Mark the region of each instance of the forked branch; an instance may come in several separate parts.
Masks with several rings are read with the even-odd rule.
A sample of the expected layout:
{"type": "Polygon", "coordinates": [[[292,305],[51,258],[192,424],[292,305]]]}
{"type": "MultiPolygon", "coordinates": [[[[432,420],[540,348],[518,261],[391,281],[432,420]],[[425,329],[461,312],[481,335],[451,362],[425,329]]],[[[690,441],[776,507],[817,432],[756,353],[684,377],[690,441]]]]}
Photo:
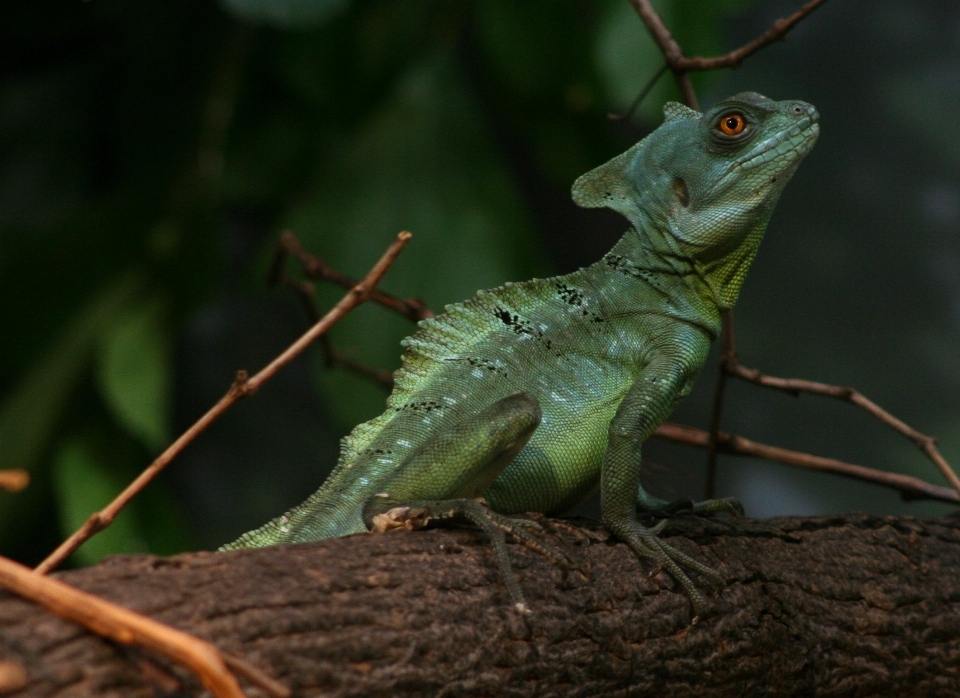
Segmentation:
{"type": "Polygon", "coordinates": [[[56,567],[93,535],[110,525],[122,509],[193,440],[240,399],[252,394],[354,308],[370,298],[376,286],[412,236],[409,232],[401,232],[383,255],[361,282],[353,286],[337,305],[267,366],[250,379],[244,371],[239,371],[233,385],[215,405],[169,447],[104,509],[91,515],[84,525],[68,538],[35,569],[42,575],[56,567]]]}
{"type": "MultiPolygon", "coordinates": [[[[654,436],[674,442],[696,447],[706,448],[713,458],[719,453],[757,457],[776,462],[845,476],[897,489],[905,499],[931,499],[953,503],[960,502],[960,494],[950,489],[928,483],[920,479],[752,441],[748,439],[719,431],[719,408],[723,395],[722,390],[716,393],[710,431],[704,431],[690,426],[665,423],[655,431],[654,436]]],[[[765,384],[794,392],[805,387],[817,386],[839,398],[844,390],[860,396],[857,404],[868,403],[876,414],[886,416],[883,420],[917,442],[918,446],[934,448],[932,439],[917,432],[851,389],[833,387],[806,381],[784,388],[783,380],[764,376],[765,384]]],[[[736,349],[731,316],[725,316],[721,345],[721,381],[729,375],[740,375],[733,372],[733,366],[753,376],[762,374],[739,366],[736,359],[736,349]]],[[[309,317],[314,318],[317,314],[312,284],[289,277],[283,270],[282,284],[294,292],[309,317]]],[[[357,363],[337,359],[327,364],[344,368],[390,388],[393,380],[384,371],[357,363]]],[[[291,237],[300,251],[297,257],[304,266],[330,268],[326,263],[307,252],[290,233],[288,239],[280,243],[285,246],[290,245],[291,237]]],[[[326,337],[329,355],[340,356],[326,337]]],[[[432,312],[426,306],[422,306],[426,312],[432,312]]]]}
{"type": "Polygon", "coordinates": [[[663,54],[680,90],[684,102],[693,109],[698,109],[698,100],[689,78],[689,72],[711,70],[732,67],[738,67],[745,58],[774,42],[785,39],[791,29],[827,0],[810,0],[790,17],[778,19],[768,30],[753,40],[721,56],[707,58],[703,57],[687,57],[651,4],[650,0],[629,0],[663,54]]]}
{"type": "Polygon", "coordinates": [[[757,369],[753,369],[742,366],[734,355],[723,362],[723,369],[725,373],[754,384],[787,392],[799,397],[802,392],[830,397],[851,403],[863,409],[883,423],[889,426],[909,439],[934,463],[948,481],[955,492],[960,496],[960,479],[936,447],[936,439],[921,433],[888,412],[853,388],[826,384],[802,379],[788,379],[766,375],[757,369]]]}

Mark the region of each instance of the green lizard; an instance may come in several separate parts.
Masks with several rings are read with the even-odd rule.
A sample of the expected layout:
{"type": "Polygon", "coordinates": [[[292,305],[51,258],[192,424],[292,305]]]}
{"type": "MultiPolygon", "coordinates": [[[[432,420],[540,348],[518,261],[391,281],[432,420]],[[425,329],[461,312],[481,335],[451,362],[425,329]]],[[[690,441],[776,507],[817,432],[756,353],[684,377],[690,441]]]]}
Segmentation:
{"type": "MultiPolygon", "coordinates": [[[[563,556],[527,533],[528,524],[509,516],[526,512],[561,513],[600,487],[603,522],[637,554],[670,571],[685,588],[698,616],[705,603],[684,568],[722,585],[717,572],[657,538],[664,521],[651,530],[637,521],[636,510],[665,511],[670,505],[646,493],[640,484],[641,444],[688,393],[720,328],[720,313],[733,306],[783,187],[818,139],[818,111],[802,101],[774,101],[755,93],[740,93],[702,114],[675,102],[664,106],[665,123],[629,150],[578,179],[573,186],[574,202],[585,207],[610,207],[625,216],[632,226],[607,256],[591,266],[563,276],[506,285],[447,308],[445,314],[421,322],[417,331],[403,342],[406,351],[384,414],[357,427],[344,439],[339,464],[317,492],[301,505],[221,549],[232,549],[311,541],[397,526],[414,527],[430,519],[459,515],[478,523],[490,536],[504,579],[518,609],[527,611],[522,592],[513,574],[503,538],[504,530],[559,562],[563,556]]],[[[692,506],[697,512],[739,507],[735,500],[715,500],[692,506]]]]}

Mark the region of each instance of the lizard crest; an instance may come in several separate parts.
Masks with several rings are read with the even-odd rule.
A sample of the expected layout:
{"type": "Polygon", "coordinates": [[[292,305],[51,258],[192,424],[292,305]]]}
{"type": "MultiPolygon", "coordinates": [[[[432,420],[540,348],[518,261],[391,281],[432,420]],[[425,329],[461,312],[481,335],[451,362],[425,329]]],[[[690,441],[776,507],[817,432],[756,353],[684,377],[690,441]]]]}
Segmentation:
{"type": "Polygon", "coordinates": [[[624,153],[577,179],[572,188],[573,201],[586,208],[608,207],[624,215],[635,228],[648,236],[650,244],[665,255],[689,257],[709,285],[721,310],[732,308],[747,270],[754,257],[770,215],[787,181],[813,146],[819,133],[817,112],[811,105],[798,101],[774,101],[756,93],[744,92],[722,101],[703,114],[673,102],[664,106],[665,121],[659,128],[624,153]]]}
{"type": "MultiPolygon", "coordinates": [[[[593,265],[563,276],[504,285],[448,307],[443,315],[424,321],[404,343],[405,353],[383,415],[356,427],[343,441],[339,464],[317,492],[301,505],[223,548],[230,549],[309,541],[395,527],[415,528],[430,520],[462,515],[480,526],[490,538],[507,587],[518,608],[527,609],[502,540],[505,531],[560,563],[564,557],[510,517],[526,512],[561,513],[599,487],[603,519],[615,536],[674,575],[688,593],[698,614],[706,608],[704,600],[684,569],[720,585],[720,574],[663,541],[636,519],[637,508],[660,513],[669,505],[645,492],[640,482],[641,445],[689,391],[720,328],[721,312],[733,306],[781,191],[819,136],[818,114],[811,105],[797,101],[776,101],[745,91],[701,113],[672,102],[664,106],[665,123],[627,151],[581,177],[573,184],[573,199],[583,207],[609,207],[625,216],[632,226],[610,252],[593,265]]],[[[694,505],[695,513],[738,508],[728,499],[694,505]]]]}

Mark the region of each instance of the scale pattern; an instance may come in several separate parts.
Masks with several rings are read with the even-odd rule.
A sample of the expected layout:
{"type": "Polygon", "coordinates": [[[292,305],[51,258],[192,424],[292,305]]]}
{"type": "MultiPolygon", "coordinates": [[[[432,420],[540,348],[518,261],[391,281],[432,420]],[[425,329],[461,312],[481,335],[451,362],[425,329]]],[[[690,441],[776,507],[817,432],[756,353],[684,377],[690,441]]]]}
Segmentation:
{"type": "MultiPolygon", "coordinates": [[[[661,505],[640,486],[641,444],[688,393],[720,328],[720,313],[734,305],[782,189],[817,140],[819,115],[811,105],[796,101],[775,102],[755,93],[740,93],[703,114],[674,103],[665,106],[665,123],[636,146],[576,180],[572,194],[579,206],[612,208],[625,216],[632,226],[611,252],[590,267],[565,276],[506,285],[447,308],[444,315],[424,322],[403,344],[406,350],[383,415],[358,426],[343,440],[340,463],[320,489],[304,503],[223,549],[318,540],[392,526],[391,512],[419,506],[428,519],[461,514],[482,527],[491,538],[504,579],[518,609],[526,608],[502,541],[504,529],[555,560],[561,556],[520,531],[507,515],[528,511],[559,513],[599,486],[603,521],[636,553],[670,572],[685,588],[698,614],[706,604],[684,569],[719,583],[718,573],[665,543],[636,520],[636,508],[661,505]],[[481,495],[489,502],[491,511],[477,504],[481,495]]],[[[717,510],[719,503],[709,502],[699,510],[717,510]]]]}

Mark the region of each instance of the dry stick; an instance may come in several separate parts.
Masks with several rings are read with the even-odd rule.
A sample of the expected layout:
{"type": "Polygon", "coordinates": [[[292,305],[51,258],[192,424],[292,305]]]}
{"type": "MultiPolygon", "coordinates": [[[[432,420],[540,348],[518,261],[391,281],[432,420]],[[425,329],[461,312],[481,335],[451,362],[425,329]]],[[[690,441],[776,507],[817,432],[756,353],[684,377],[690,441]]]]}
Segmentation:
{"type": "MultiPolygon", "coordinates": [[[[714,399],[710,433],[686,425],[664,424],[653,435],[676,442],[708,449],[708,478],[715,478],[715,457],[718,452],[759,457],[776,462],[852,477],[899,490],[904,498],[941,500],[953,503],[960,501],[953,490],[928,483],[918,478],[889,473],[875,469],[750,441],[742,437],[729,435],[719,431],[719,418],[723,395],[722,387],[730,370],[733,375],[733,366],[750,373],[752,378],[763,374],[743,368],[736,360],[736,346],[731,313],[723,315],[724,328],[721,337],[720,383],[714,399]]],[[[283,278],[275,279],[274,284],[281,283],[294,291],[309,317],[316,318],[318,313],[313,295],[313,285],[308,282],[299,282],[283,274],[283,278]]],[[[351,365],[339,364],[389,388],[392,382],[388,385],[380,375],[386,372],[357,363],[351,365]]],[[[909,437],[929,438],[910,430],[909,437]]],[[[785,388],[781,385],[771,385],[796,393],[798,388],[785,388]]],[[[707,500],[713,496],[712,482],[709,486],[707,500]]],[[[764,381],[784,381],[764,376],[764,381]]],[[[903,424],[888,414],[893,423],[903,424]]],[[[825,386],[832,390],[850,390],[825,386]]],[[[879,407],[870,403],[877,410],[886,415],[879,407]]],[[[310,254],[304,251],[303,255],[309,259],[310,254]]]]}
{"type": "Polygon", "coordinates": [[[4,470],[0,470],[0,488],[15,493],[21,491],[27,487],[30,481],[30,476],[27,470],[20,469],[8,469],[4,470]]]}
{"type": "Polygon", "coordinates": [[[245,660],[227,653],[220,653],[224,663],[237,675],[246,679],[251,683],[258,686],[275,698],[289,698],[292,692],[290,688],[266,674],[245,660]]]}
{"type": "Polygon", "coordinates": [[[824,3],[827,0],[810,0],[790,17],[777,19],[769,29],[757,38],[723,55],[707,58],[698,56],[688,57],[684,55],[682,50],[648,0],[629,0],[660,48],[672,71],[676,73],[684,73],[732,67],[738,67],[744,59],[770,44],[780,40],[784,40],[792,28],[824,3]]]}
{"type": "Polygon", "coordinates": [[[960,479],[935,446],[936,439],[920,433],[876,404],[851,387],[836,386],[802,379],[786,379],[766,375],[756,369],[750,369],[741,365],[734,356],[725,363],[724,370],[729,374],[755,384],[788,392],[797,396],[803,392],[831,397],[849,402],[862,408],[879,420],[910,439],[938,468],[959,496],[960,494],[960,479]]]}
{"type": "Polygon", "coordinates": [[[0,585],[63,618],[78,624],[99,635],[126,645],[137,645],[167,657],[192,671],[206,688],[218,698],[243,698],[244,694],[215,647],[202,640],[61,582],[39,574],[5,557],[0,557],[0,585]]]}
{"type": "MultiPolygon", "coordinates": [[[[780,18],[765,32],[755,39],[721,56],[709,58],[698,57],[688,58],[667,28],[649,0],[629,0],[660,49],[676,81],[685,104],[694,109],[699,109],[696,95],[689,77],[689,72],[739,66],[745,58],[775,41],[784,40],[792,28],[827,0],[811,0],[788,18],[780,18]]],[[[707,458],[705,495],[708,500],[715,495],[717,439],[727,372],[725,362],[735,360],[736,352],[732,337],[733,325],[731,309],[722,313],[723,323],[721,338],[722,352],[718,380],[715,390],[711,412],[711,437],[707,458]]]]}
{"type": "Polygon", "coordinates": [[[710,437],[707,449],[705,495],[706,500],[714,499],[716,488],[717,453],[718,452],[720,420],[721,416],[727,375],[726,369],[728,362],[735,361],[736,353],[732,310],[727,310],[722,315],[722,327],[720,340],[721,346],[721,352],[718,375],[711,408],[710,424],[709,431],[710,437]]]}
{"type": "Polygon", "coordinates": [[[240,399],[254,393],[284,366],[289,363],[317,338],[325,332],[351,310],[371,297],[372,291],[411,237],[409,231],[400,233],[384,254],[361,282],[351,288],[337,305],[286,350],[252,378],[248,378],[245,371],[239,371],[233,384],[223,398],[185,432],[104,509],[91,515],[82,527],[75,532],[36,568],[37,573],[43,574],[55,568],[95,533],[110,525],[119,512],[176,456],[214,421],[240,399]]]}
{"type": "MultiPolygon", "coordinates": [[[[308,253],[298,239],[289,231],[285,231],[280,238],[267,282],[273,285],[280,285],[284,277],[284,265],[287,255],[291,254],[297,258],[306,274],[311,278],[330,281],[345,288],[353,288],[357,282],[329,266],[322,260],[308,253]]],[[[370,299],[406,317],[414,322],[433,317],[434,313],[418,298],[401,299],[379,290],[373,290],[370,295],[370,299]]]]}
{"type": "MultiPolygon", "coordinates": [[[[287,252],[282,241],[278,245],[277,255],[268,278],[268,283],[272,286],[281,286],[291,289],[297,297],[311,324],[319,321],[320,315],[315,299],[315,286],[312,282],[291,278],[285,271],[282,264],[287,252]]],[[[336,349],[326,334],[318,339],[324,355],[324,363],[327,368],[342,368],[375,382],[389,392],[395,383],[391,372],[374,368],[357,362],[346,356],[336,349]]],[[[417,299],[420,306],[430,312],[422,303],[417,299]]]]}
{"type": "MultiPolygon", "coordinates": [[[[920,478],[882,471],[837,460],[789,450],[752,441],[736,435],[719,432],[717,436],[718,449],[724,453],[762,458],[767,460],[850,477],[897,489],[905,499],[930,499],[953,503],[960,503],[960,494],[949,488],[928,483],[920,478]]],[[[663,422],[652,435],[660,438],[682,444],[707,448],[712,437],[708,432],[688,426],[663,422]]]]}

